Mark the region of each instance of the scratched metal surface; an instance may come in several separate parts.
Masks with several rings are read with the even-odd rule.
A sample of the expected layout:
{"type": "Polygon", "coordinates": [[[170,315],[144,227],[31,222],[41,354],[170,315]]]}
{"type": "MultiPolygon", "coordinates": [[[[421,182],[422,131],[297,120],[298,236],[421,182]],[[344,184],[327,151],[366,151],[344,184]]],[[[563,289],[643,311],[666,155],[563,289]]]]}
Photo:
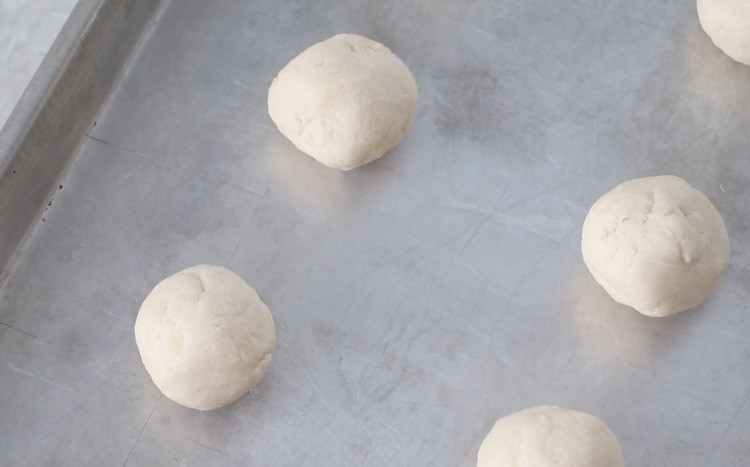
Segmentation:
{"type": "Polygon", "coordinates": [[[745,466],[750,455],[749,231],[750,227],[750,70],[727,59],[700,30],[692,1],[363,1],[200,1],[171,1],[155,23],[31,235],[0,296],[0,458],[3,465],[473,466],[481,440],[499,416],[536,404],[557,404],[593,413],[606,421],[619,438],[628,466],[745,466]],[[731,265],[712,297],[698,308],[667,319],[649,319],[611,301],[587,273],[579,254],[580,227],[586,211],[597,197],[626,178],[669,173],[680,175],[709,196],[724,217],[732,240],[731,265]],[[207,414],[183,408],[160,396],[141,364],[131,332],[139,304],[158,279],[198,263],[222,264],[253,284],[275,315],[279,342],[269,372],[255,391],[230,406],[207,414]],[[347,173],[328,169],[296,151],[274,128],[265,110],[266,90],[278,70],[304,47],[340,32],[358,32],[388,45],[413,71],[421,93],[414,127],[400,146],[378,161],[347,173]]]}

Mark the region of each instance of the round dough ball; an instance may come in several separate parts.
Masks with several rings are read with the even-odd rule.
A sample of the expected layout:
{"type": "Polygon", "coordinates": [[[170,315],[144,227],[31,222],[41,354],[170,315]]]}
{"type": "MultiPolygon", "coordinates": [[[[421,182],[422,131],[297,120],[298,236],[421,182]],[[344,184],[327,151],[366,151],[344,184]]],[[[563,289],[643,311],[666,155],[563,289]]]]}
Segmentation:
{"type": "Polygon", "coordinates": [[[155,384],[166,397],[184,406],[200,410],[213,410],[237,400],[260,381],[270,363],[276,340],[275,328],[272,315],[253,288],[232,272],[220,266],[201,265],[180,271],[158,283],[143,302],[135,323],[135,339],[144,365],[155,384]]]}
{"type": "Polygon", "coordinates": [[[414,78],[404,63],[385,46],[362,36],[349,34],[341,34],[311,46],[289,62],[272,82],[268,95],[268,110],[271,118],[281,133],[299,149],[329,167],[348,170],[372,161],[380,157],[402,140],[410,127],[415,114],[418,92],[414,78]]]}
{"type": "Polygon", "coordinates": [[[697,0],[697,10],[700,23],[703,29],[712,40],[715,45],[734,60],[746,65],[750,65],[750,0],[697,0]]]}
{"type": "Polygon", "coordinates": [[[728,265],[729,257],[729,238],[722,218],[707,197],[677,176],[658,176],[631,180],[623,183],[601,197],[591,208],[583,223],[581,247],[584,262],[595,279],[615,301],[632,307],[643,314],[654,317],[668,316],[696,306],[708,298],[728,265]]]}
{"type": "Polygon", "coordinates": [[[596,417],[585,413],[554,406],[538,406],[514,413],[498,420],[482,443],[477,456],[477,467],[624,467],[624,462],[620,446],[615,436],[605,423],[596,417]]]}

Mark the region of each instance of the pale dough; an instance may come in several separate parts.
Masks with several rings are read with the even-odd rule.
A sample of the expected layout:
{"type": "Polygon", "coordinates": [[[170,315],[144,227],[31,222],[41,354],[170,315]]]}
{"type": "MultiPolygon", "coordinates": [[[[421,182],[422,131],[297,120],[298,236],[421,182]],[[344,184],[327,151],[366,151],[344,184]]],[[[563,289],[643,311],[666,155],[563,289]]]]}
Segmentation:
{"type": "Polygon", "coordinates": [[[155,384],[165,396],[182,405],[199,410],[216,409],[237,400],[260,381],[269,365],[276,340],[274,320],[270,312],[252,287],[231,271],[219,266],[201,265],[181,271],[159,282],[143,302],[135,323],[135,339],[144,365],[155,384]]]}
{"type": "Polygon", "coordinates": [[[694,307],[708,298],[729,263],[729,237],[721,216],[705,195],[677,176],[657,176],[626,181],[601,197],[593,204],[583,224],[581,247],[584,262],[595,279],[615,301],[632,307],[648,316],[663,317],[694,307]]]}
{"type": "Polygon", "coordinates": [[[554,406],[538,406],[514,413],[498,420],[482,443],[477,456],[477,467],[624,467],[624,461],[620,446],[615,436],[605,423],[596,417],[585,413],[554,406]]]}
{"type": "Polygon", "coordinates": [[[697,8],[698,16],[701,26],[716,46],[734,60],[746,65],[750,65],[750,0],[697,0],[697,8]]]}
{"type": "Polygon", "coordinates": [[[272,82],[268,94],[268,112],[279,131],[299,149],[329,167],[348,170],[379,158],[403,139],[410,127],[415,114],[418,92],[414,78],[405,64],[384,45],[359,35],[341,34],[311,46],[289,62],[272,82]]]}

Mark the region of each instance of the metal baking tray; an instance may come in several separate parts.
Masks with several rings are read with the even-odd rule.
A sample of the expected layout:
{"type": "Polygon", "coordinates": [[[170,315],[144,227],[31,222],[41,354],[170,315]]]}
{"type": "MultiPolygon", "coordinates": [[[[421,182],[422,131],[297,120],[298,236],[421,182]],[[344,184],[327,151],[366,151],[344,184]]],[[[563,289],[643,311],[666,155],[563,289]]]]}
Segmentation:
{"type": "Polygon", "coordinates": [[[537,404],[556,404],[596,414],[617,433],[628,466],[746,466],[750,457],[750,239],[750,70],[724,56],[701,30],[693,2],[568,0],[374,1],[82,1],[2,133],[0,187],[3,277],[0,305],[0,465],[185,466],[473,466],[480,443],[498,417],[537,404]],[[731,265],[710,299],[695,309],[664,319],[650,319],[612,301],[586,272],[579,249],[581,224],[589,206],[602,194],[626,179],[657,174],[678,174],[709,197],[725,219],[732,241],[731,265]],[[255,390],[230,406],[208,413],[183,408],[161,396],[143,368],[134,342],[133,323],[142,300],[159,279],[200,262],[227,266],[254,286],[275,315],[279,342],[267,375],[255,390]],[[341,32],[361,33],[390,47],[411,69],[421,90],[417,117],[406,139],[382,159],[347,173],[327,168],[297,151],[274,127],[266,112],[266,90],[279,69],[307,46],[341,32]]]}

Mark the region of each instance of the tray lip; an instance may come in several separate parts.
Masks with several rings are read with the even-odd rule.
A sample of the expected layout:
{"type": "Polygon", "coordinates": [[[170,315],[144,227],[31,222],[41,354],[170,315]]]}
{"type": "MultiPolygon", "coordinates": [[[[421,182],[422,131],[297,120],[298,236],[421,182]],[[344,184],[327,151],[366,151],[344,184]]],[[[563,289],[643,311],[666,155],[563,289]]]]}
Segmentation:
{"type": "Polygon", "coordinates": [[[67,168],[96,121],[96,117],[108,98],[117,79],[137,48],[151,20],[167,0],[79,0],[52,45],[0,132],[0,285],[5,283],[25,239],[56,190],[67,168]],[[108,54],[103,40],[117,35],[133,27],[136,33],[119,43],[124,46],[124,54],[108,54]],[[139,9],[144,15],[132,14],[134,9],[139,9]],[[70,118],[71,112],[75,112],[76,118],[70,118]]]}
{"type": "Polygon", "coordinates": [[[30,129],[38,119],[40,114],[49,103],[53,91],[59,84],[60,78],[71,65],[75,55],[81,48],[81,40],[85,35],[102,4],[110,0],[78,0],[72,11],[52,45],[10,114],[5,124],[0,130],[0,174],[6,173],[19,147],[28,136],[30,129]]]}

